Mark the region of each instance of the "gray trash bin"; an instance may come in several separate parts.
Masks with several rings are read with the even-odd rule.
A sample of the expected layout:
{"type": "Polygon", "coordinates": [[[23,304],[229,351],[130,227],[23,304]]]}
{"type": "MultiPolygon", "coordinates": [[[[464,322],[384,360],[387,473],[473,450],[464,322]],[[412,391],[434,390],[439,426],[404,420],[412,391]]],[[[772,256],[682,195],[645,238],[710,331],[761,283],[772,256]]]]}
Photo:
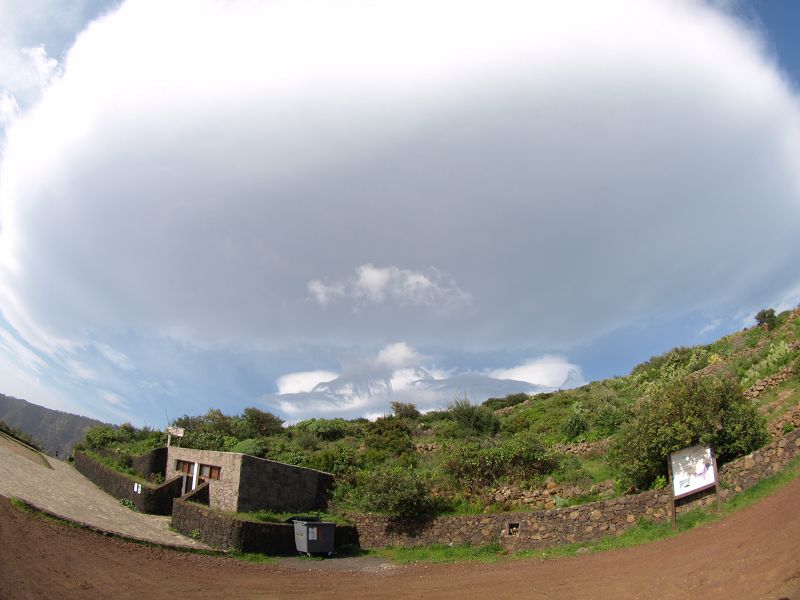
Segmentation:
{"type": "Polygon", "coordinates": [[[309,555],[316,553],[322,553],[332,556],[334,551],[335,523],[321,521],[317,518],[299,517],[295,517],[291,519],[294,525],[294,530],[296,546],[297,551],[309,555]]]}

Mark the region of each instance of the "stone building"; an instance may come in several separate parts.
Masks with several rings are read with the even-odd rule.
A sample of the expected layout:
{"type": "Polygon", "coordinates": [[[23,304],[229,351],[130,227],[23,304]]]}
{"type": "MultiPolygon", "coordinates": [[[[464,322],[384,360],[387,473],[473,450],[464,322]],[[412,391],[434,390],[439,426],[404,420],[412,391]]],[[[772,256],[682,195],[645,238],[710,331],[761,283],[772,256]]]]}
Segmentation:
{"type": "Polygon", "coordinates": [[[209,481],[209,506],[225,511],[242,512],[265,510],[299,512],[322,508],[327,505],[328,493],[333,483],[333,476],[320,471],[277,462],[239,453],[202,450],[170,446],[167,455],[166,474],[167,480],[180,474],[184,474],[183,493],[194,490],[201,481],[209,481]]]}

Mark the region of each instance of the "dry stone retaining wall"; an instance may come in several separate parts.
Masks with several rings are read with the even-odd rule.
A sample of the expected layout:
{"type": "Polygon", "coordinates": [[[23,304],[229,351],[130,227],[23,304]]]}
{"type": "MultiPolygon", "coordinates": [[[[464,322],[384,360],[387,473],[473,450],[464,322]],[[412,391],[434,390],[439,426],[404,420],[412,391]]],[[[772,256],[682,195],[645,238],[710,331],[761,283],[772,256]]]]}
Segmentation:
{"type": "MultiPolygon", "coordinates": [[[[172,519],[172,526],[182,534],[194,537],[212,547],[229,550],[234,549],[244,552],[258,552],[275,555],[288,555],[296,553],[294,529],[293,524],[279,523],[266,523],[244,520],[210,508],[206,505],[208,501],[208,484],[204,483],[195,490],[175,501],[172,519]]],[[[357,535],[354,527],[348,526],[336,526],[335,547],[357,543],[357,535]]]]}
{"type": "MultiPolygon", "coordinates": [[[[576,506],[530,512],[440,517],[424,521],[405,521],[378,515],[350,515],[357,529],[361,547],[366,549],[390,546],[414,547],[435,544],[465,544],[479,545],[500,542],[507,549],[536,549],[565,543],[588,541],[620,533],[643,517],[658,522],[672,518],[669,491],[649,491],[644,493],[576,506]]],[[[761,449],[724,466],[720,470],[721,489],[720,495],[723,500],[753,485],[763,478],[778,472],[794,457],[800,455],[800,430],[794,430],[761,449]]],[[[712,493],[688,501],[678,501],[677,513],[714,502],[712,493]]]]}
{"type": "Polygon", "coordinates": [[[135,481],[121,473],[95,460],[83,452],[76,452],[74,456],[76,469],[88,479],[114,498],[131,500],[141,513],[165,515],[171,514],[173,499],[180,496],[182,485],[182,476],[172,479],[156,487],[141,483],[141,490],[138,494],[134,489],[135,481]]]}

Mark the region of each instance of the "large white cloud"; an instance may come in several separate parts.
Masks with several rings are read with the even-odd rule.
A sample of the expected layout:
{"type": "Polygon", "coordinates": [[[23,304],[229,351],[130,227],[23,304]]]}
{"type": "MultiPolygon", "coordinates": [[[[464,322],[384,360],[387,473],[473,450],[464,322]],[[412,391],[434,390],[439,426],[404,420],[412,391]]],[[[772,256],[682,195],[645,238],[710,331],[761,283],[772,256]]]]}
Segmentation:
{"type": "Polygon", "coordinates": [[[535,393],[584,384],[580,368],[561,357],[548,355],[528,360],[516,367],[493,370],[487,374],[457,370],[443,370],[437,367],[433,359],[420,353],[405,342],[395,342],[384,347],[372,355],[349,354],[341,357],[341,373],[325,371],[312,371],[291,373],[279,377],[276,383],[279,393],[265,395],[260,402],[293,422],[308,418],[338,416],[371,418],[391,413],[391,401],[411,402],[424,411],[443,408],[456,399],[466,397],[473,403],[480,403],[490,397],[500,397],[519,392],[535,393]]]}
{"type": "Polygon", "coordinates": [[[419,346],[482,348],[569,344],[639,318],[694,310],[721,311],[759,304],[798,286],[798,103],[754,36],[704,3],[672,0],[371,2],[178,0],[166,3],[131,0],[84,31],[66,58],[62,75],[9,131],[0,177],[0,290],[3,314],[29,343],[52,354],[123,329],[201,343],[250,342],[270,347],[299,343],[382,345],[401,338],[419,346]]]}

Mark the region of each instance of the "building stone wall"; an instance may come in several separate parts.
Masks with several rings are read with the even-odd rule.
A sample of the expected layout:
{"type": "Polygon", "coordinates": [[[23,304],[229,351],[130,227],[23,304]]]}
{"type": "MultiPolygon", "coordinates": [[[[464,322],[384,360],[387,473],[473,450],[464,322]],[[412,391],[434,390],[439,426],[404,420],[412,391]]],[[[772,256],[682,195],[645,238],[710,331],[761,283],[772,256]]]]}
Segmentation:
{"type": "Polygon", "coordinates": [[[180,460],[221,467],[220,479],[209,481],[210,506],[221,510],[234,512],[238,511],[238,501],[242,454],[207,450],[201,450],[171,446],[168,449],[166,469],[168,479],[181,474],[176,468],[176,461],[180,460]]]}
{"type": "Polygon", "coordinates": [[[171,446],[168,450],[166,470],[168,478],[180,475],[175,466],[178,460],[221,467],[220,479],[209,481],[210,507],[231,512],[247,512],[265,509],[280,511],[303,511],[327,507],[328,493],[334,482],[332,475],[311,469],[281,463],[238,453],[190,449],[171,446]]]}
{"type": "Polygon", "coordinates": [[[281,511],[299,512],[316,509],[324,509],[327,505],[328,495],[334,481],[333,475],[307,468],[290,465],[246,455],[243,455],[239,491],[238,511],[245,512],[266,509],[281,511]]]}

